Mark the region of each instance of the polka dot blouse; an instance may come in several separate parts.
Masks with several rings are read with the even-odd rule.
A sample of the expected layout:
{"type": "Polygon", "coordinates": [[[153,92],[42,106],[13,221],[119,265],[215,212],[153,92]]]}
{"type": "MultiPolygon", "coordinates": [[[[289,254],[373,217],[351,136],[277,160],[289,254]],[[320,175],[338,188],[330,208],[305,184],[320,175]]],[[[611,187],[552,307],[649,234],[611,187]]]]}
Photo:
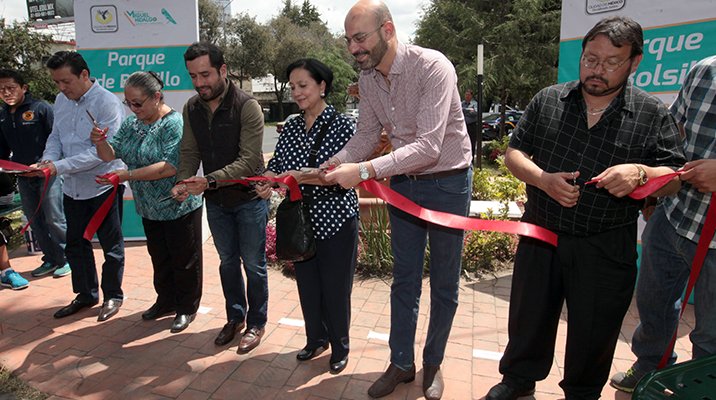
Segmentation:
{"type": "MultiPolygon", "coordinates": [[[[279,138],[273,157],[268,164],[268,169],[277,174],[292,170],[298,170],[303,167],[308,167],[309,153],[314,143],[315,137],[335,113],[336,117],[329,126],[316,158],[316,164],[310,167],[316,167],[327,160],[341,150],[355,132],[355,125],[349,117],[338,113],[333,106],[328,106],[317,118],[309,132],[306,132],[306,123],[303,115],[291,119],[285,126],[279,138]]],[[[315,238],[321,240],[328,239],[335,235],[345,221],[358,215],[358,202],[355,190],[345,190],[338,185],[330,186],[321,186],[301,184],[301,191],[310,204],[310,214],[315,238]]]]}

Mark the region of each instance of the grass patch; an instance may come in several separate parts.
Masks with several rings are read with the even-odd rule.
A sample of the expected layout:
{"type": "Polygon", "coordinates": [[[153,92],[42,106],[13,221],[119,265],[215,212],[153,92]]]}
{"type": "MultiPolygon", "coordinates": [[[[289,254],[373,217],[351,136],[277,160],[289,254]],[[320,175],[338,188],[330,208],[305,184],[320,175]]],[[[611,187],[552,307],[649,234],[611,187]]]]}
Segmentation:
{"type": "Polygon", "coordinates": [[[18,378],[12,375],[9,370],[2,366],[0,366],[0,394],[12,394],[18,400],[43,400],[48,398],[49,396],[41,392],[34,389],[18,378]]]}

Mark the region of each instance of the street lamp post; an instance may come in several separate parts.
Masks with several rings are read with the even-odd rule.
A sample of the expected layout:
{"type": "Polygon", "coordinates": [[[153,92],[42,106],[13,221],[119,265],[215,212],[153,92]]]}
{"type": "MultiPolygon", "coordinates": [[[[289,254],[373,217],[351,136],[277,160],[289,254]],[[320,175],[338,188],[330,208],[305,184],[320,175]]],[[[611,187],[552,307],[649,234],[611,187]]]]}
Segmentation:
{"type": "Polygon", "coordinates": [[[474,153],[475,157],[472,164],[481,170],[482,158],[482,138],[483,134],[482,123],[483,95],[483,45],[480,43],[477,47],[477,96],[478,110],[477,129],[476,148],[474,153]]]}

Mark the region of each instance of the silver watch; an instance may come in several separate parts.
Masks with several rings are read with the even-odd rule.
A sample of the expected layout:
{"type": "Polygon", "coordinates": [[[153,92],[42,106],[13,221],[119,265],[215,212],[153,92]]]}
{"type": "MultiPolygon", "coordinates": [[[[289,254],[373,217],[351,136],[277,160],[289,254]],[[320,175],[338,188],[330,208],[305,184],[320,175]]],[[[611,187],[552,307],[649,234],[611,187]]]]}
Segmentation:
{"type": "Polygon", "coordinates": [[[365,163],[360,163],[359,166],[359,175],[361,180],[367,180],[370,178],[370,174],[368,169],[365,165],[365,163]]]}

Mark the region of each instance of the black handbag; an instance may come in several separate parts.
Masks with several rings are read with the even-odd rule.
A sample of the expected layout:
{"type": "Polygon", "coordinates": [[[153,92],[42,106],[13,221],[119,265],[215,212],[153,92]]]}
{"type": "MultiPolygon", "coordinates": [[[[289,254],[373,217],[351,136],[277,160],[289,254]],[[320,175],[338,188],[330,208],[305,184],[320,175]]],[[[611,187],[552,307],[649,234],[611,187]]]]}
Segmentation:
{"type": "MultiPolygon", "coordinates": [[[[290,194],[288,192],[285,198],[279,205],[276,213],[276,255],[278,259],[293,262],[305,261],[315,256],[316,250],[315,240],[310,217],[309,202],[305,198],[295,201],[290,201],[290,194]]],[[[308,167],[315,167],[317,155],[328,128],[336,117],[335,112],[330,120],[324,124],[315,139],[309,154],[308,167]]]]}

